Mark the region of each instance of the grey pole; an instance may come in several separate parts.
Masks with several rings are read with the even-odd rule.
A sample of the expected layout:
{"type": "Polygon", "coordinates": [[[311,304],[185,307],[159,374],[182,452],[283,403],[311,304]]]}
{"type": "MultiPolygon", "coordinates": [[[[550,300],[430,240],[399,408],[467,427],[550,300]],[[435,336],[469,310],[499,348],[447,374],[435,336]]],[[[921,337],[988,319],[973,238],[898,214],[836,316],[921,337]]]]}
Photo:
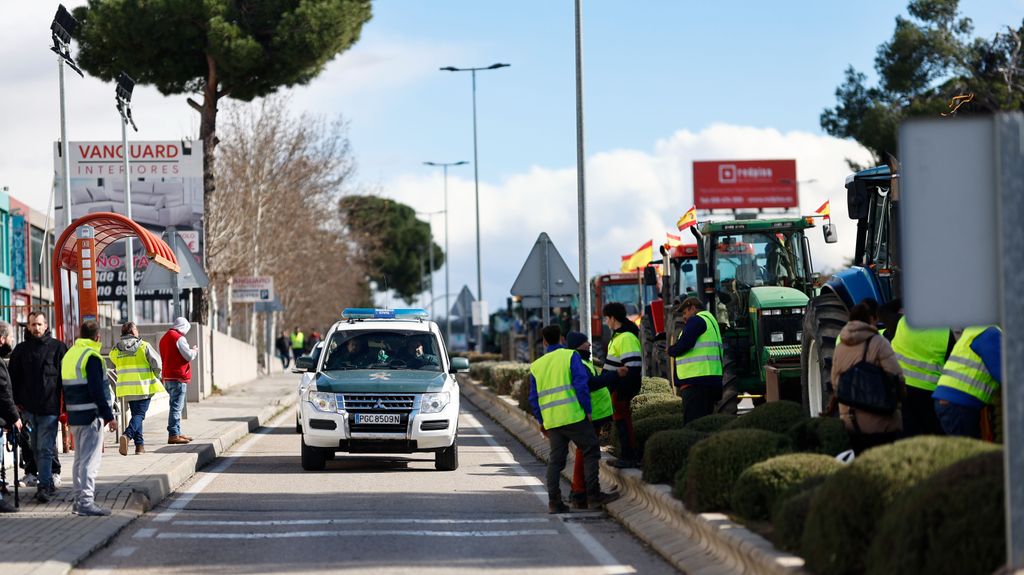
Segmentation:
{"type": "Polygon", "coordinates": [[[65,228],[70,227],[72,222],[71,209],[70,170],[70,148],[67,136],[66,103],[64,72],[65,61],[62,55],[58,54],[60,114],[60,124],[63,171],[63,224],[65,228]]]}
{"type": "MultiPolygon", "coordinates": [[[[478,165],[477,126],[476,99],[476,82],[475,77],[476,69],[471,70],[472,82],[473,137],[475,205],[476,219],[476,247],[477,281],[478,286],[477,299],[482,310],[483,301],[482,286],[481,251],[480,226],[480,211],[479,188],[478,165]]],[[[477,352],[483,352],[482,325],[477,325],[477,352]]]]}
{"type": "Polygon", "coordinates": [[[432,227],[432,215],[428,217],[428,225],[430,230],[428,246],[429,254],[429,291],[431,300],[430,301],[430,313],[433,318],[434,282],[434,259],[432,227]]]}
{"type": "MultiPolygon", "coordinates": [[[[125,266],[127,282],[127,321],[135,321],[135,292],[134,269],[134,255],[133,240],[130,236],[125,239],[125,266]]],[[[132,219],[130,180],[131,180],[130,165],[130,152],[127,137],[127,125],[128,121],[127,117],[122,117],[122,135],[125,196],[124,204],[125,208],[125,215],[128,219],[132,219]]]]}
{"type": "Polygon", "coordinates": [[[448,165],[446,162],[443,166],[444,196],[444,208],[445,212],[444,219],[445,251],[445,305],[446,327],[446,339],[445,344],[449,347],[451,340],[450,302],[449,300],[450,288],[450,254],[449,250],[448,205],[448,194],[447,179],[448,165]]]}
{"type": "Polygon", "coordinates": [[[578,307],[580,330],[589,339],[591,335],[587,241],[585,182],[585,158],[583,100],[582,21],[582,0],[576,0],[575,5],[576,86],[577,144],[578,224],[579,260],[579,303],[578,307]]]}

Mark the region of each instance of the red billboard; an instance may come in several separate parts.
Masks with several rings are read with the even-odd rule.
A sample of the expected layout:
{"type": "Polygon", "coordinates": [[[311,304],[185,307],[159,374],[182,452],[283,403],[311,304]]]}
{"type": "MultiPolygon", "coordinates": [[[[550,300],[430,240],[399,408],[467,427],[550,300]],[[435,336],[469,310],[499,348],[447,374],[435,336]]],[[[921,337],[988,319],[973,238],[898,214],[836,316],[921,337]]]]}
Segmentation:
{"type": "Polygon", "coordinates": [[[799,206],[798,198],[795,160],[745,160],[741,161],[693,161],[694,202],[697,209],[707,210],[716,209],[769,208],[795,208],[799,206]]]}

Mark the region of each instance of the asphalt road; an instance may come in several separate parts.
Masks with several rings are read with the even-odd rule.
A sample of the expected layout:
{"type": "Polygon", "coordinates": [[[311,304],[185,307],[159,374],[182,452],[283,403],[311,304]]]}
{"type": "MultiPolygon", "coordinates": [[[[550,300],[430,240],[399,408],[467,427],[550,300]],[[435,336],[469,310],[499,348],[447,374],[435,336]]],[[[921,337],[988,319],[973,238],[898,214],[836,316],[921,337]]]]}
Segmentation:
{"type": "Polygon", "coordinates": [[[465,400],[460,423],[460,468],[453,472],[434,471],[432,453],[407,456],[340,456],[321,473],[302,472],[299,461],[299,436],[294,433],[294,414],[290,410],[242,442],[154,510],[132,524],[106,547],[93,555],[72,573],[97,575],[105,573],[316,573],[333,572],[445,574],[472,573],[562,574],[671,573],[677,572],[602,512],[577,512],[561,516],[547,515],[543,463],[465,400]]]}

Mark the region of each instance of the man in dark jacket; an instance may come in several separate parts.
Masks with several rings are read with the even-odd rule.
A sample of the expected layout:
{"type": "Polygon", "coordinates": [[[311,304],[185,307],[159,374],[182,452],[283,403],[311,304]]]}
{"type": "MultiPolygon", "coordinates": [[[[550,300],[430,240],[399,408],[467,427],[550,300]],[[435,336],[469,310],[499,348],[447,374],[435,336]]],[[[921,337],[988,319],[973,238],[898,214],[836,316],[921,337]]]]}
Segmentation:
{"type": "MultiPolygon", "coordinates": [[[[4,449],[3,434],[5,430],[13,429],[13,433],[19,433],[22,428],[22,422],[14,401],[11,380],[7,368],[6,360],[0,360],[0,450],[4,449]]],[[[0,357],[6,355],[5,351],[9,350],[12,338],[11,327],[7,322],[0,321],[0,357]]],[[[4,501],[0,491],[0,513],[10,513],[18,510],[9,503],[4,501]]],[[[2,459],[0,459],[0,465],[2,465],[2,459]]]]}
{"type": "Polygon", "coordinates": [[[286,332],[282,331],[276,340],[275,345],[279,357],[282,363],[282,368],[287,369],[289,365],[290,355],[290,343],[288,338],[286,332]]]}
{"type": "Polygon", "coordinates": [[[20,408],[30,431],[30,442],[35,458],[35,465],[38,475],[36,499],[42,503],[47,503],[56,491],[54,473],[59,477],[60,468],[55,449],[61,405],[61,363],[67,350],[65,344],[51,337],[48,328],[46,315],[33,311],[29,316],[28,330],[25,341],[18,344],[12,352],[9,368],[13,385],[15,402],[20,408]]]}
{"type": "Polygon", "coordinates": [[[696,419],[713,413],[717,402],[722,399],[723,371],[722,339],[717,319],[704,309],[704,304],[697,297],[688,297],[676,309],[682,312],[685,324],[675,343],[668,347],[667,354],[674,359],[675,368],[674,372],[678,395],[682,398],[683,418],[684,425],[696,419]]]}

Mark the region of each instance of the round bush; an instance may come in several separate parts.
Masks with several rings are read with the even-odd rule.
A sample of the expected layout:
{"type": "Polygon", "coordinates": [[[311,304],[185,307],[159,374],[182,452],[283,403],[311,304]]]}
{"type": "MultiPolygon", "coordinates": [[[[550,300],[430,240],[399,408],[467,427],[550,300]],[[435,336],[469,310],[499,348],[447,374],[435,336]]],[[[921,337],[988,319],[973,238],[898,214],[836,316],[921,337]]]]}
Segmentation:
{"type": "Polygon", "coordinates": [[[687,467],[685,463],[682,466],[674,475],[672,481],[672,496],[684,502],[685,498],[685,491],[687,467]]]}
{"type": "Polygon", "coordinates": [[[779,401],[761,404],[748,413],[738,417],[722,429],[759,429],[784,434],[797,424],[807,419],[804,408],[798,403],[787,401],[779,401]]]}
{"type": "Polygon", "coordinates": [[[675,391],[671,383],[666,379],[658,377],[643,377],[640,389],[640,394],[662,394],[675,395],[675,391]]]}
{"type": "Polygon", "coordinates": [[[739,477],[733,489],[731,500],[732,508],[739,516],[749,520],[767,520],[781,495],[809,478],[827,476],[841,469],[843,465],[830,456],[812,453],[794,453],[779,456],[753,465],[745,470],[739,477]]]}
{"type": "Polygon", "coordinates": [[[510,395],[516,383],[521,380],[528,379],[530,372],[530,364],[523,363],[504,362],[494,365],[491,369],[491,377],[489,385],[493,388],[495,392],[501,395],[510,395]]]}
{"type": "Polygon", "coordinates": [[[807,516],[810,510],[812,499],[824,478],[818,478],[818,484],[798,492],[789,497],[779,499],[772,515],[772,539],[779,548],[792,552],[799,552],[801,539],[803,534],[807,516]]]}
{"type": "Polygon", "coordinates": [[[736,416],[728,414],[722,413],[720,414],[713,414],[704,416],[692,421],[685,426],[684,428],[707,433],[715,433],[736,419],[736,416]]]}
{"type": "Polygon", "coordinates": [[[911,489],[936,473],[963,459],[990,451],[999,450],[997,446],[968,438],[956,437],[921,436],[868,450],[851,464],[831,476],[821,487],[813,499],[801,543],[801,550],[811,571],[824,575],[843,575],[864,572],[866,554],[884,512],[911,489]]]}
{"type": "Polygon", "coordinates": [[[788,433],[793,443],[795,450],[800,452],[819,453],[834,456],[851,448],[849,438],[843,422],[837,418],[827,417],[816,417],[801,421],[792,427],[788,433]]]}
{"type": "Polygon", "coordinates": [[[665,415],[676,415],[682,421],[682,413],[681,400],[676,397],[664,395],[656,395],[651,397],[659,398],[659,400],[649,402],[632,409],[632,415],[634,422],[647,418],[665,415]]]}
{"type": "Polygon", "coordinates": [[[688,508],[697,512],[728,510],[733,487],[743,471],[754,464],[791,451],[790,440],[784,435],[758,429],[722,430],[700,442],[692,448],[687,463],[685,501],[688,508]]]}
{"type": "Polygon", "coordinates": [[[651,436],[660,431],[676,429],[682,429],[682,417],[679,413],[672,415],[664,415],[648,417],[638,420],[634,422],[634,430],[639,451],[643,453],[647,441],[651,436]]]}
{"type": "Polygon", "coordinates": [[[993,573],[1005,563],[1005,533],[1003,455],[1000,450],[965,459],[936,474],[909,490],[883,516],[866,559],[868,575],[895,573],[907,574],[956,575],[967,573],[993,573]]]}
{"type": "Polygon", "coordinates": [[[699,432],[683,429],[658,431],[647,440],[644,456],[643,479],[649,483],[669,483],[680,469],[686,464],[688,456],[692,447],[708,436],[699,432]]]}

